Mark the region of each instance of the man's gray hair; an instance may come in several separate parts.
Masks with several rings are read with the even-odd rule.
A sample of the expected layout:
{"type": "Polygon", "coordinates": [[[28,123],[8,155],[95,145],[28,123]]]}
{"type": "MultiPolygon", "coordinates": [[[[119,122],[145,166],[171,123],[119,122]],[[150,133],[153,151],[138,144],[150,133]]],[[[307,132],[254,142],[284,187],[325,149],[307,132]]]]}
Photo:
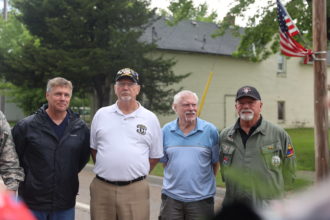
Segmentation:
{"type": "Polygon", "coordinates": [[[176,104],[177,104],[181,101],[182,97],[186,96],[190,95],[189,96],[191,95],[195,97],[197,102],[198,102],[199,99],[198,98],[197,94],[189,90],[183,90],[179,92],[174,96],[173,101],[173,105],[176,104]]]}
{"type": "Polygon", "coordinates": [[[46,92],[50,92],[52,88],[59,86],[64,87],[69,87],[72,92],[73,88],[71,81],[68,80],[64,78],[60,77],[56,77],[54,78],[49,80],[47,84],[46,92]]]}

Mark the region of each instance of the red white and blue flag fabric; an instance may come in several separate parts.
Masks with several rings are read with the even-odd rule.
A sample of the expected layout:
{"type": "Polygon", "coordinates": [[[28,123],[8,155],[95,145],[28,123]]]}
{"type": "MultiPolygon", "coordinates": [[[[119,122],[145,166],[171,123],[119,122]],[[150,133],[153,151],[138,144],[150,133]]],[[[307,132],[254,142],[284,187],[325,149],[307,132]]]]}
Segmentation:
{"type": "Polygon", "coordinates": [[[312,50],[304,48],[304,47],[295,40],[292,38],[296,35],[300,33],[297,27],[288,13],[285,8],[280,1],[281,0],[277,0],[277,4],[278,20],[280,28],[279,27],[281,53],[284,55],[292,57],[305,57],[304,63],[306,64],[309,60],[311,55],[313,54],[312,50]]]}

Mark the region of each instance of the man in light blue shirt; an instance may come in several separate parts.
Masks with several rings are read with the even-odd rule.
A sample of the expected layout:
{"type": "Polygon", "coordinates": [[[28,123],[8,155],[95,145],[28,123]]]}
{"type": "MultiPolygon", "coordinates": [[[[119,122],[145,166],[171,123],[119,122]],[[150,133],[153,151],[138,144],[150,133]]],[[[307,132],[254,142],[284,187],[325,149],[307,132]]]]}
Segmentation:
{"type": "Polygon", "coordinates": [[[212,124],[197,117],[197,110],[198,98],[196,94],[188,90],[184,90],[175,95],[172,107],[179,118],[163,126],[164,156],[161,160],[164,165],[164,176],[162,194],[162,201],[160,215],[160,220],[187,220],[213,216],[214,212],[214,198],[216,190],[216,186],[215,177],[219,168],[219,148],[218,144],[219,138],[217,128],[212,124]]]}

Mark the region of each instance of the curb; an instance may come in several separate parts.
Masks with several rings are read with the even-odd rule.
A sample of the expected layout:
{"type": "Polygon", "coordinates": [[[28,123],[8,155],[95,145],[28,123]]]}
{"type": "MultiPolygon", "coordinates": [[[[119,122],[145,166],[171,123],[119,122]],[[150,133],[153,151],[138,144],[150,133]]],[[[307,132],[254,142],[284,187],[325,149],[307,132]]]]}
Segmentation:
{"type": "MultiPolygon", "coordinates": [[[[163,178],[158,176],[152,175],[148,175],[147,178],[148,182],[152,184],[159,185],[157,186],[162,186],[163,178]]],[[[217,187],[216,190],[216,197],[221,197],[223,198],[225,194],[225,188],[219,187],[217,187]]],[[[93,169],[94,165],[92,164],[88,164],[84,167],[84,171],[85,170],[89,172],[93,172],[93,169]]]]}

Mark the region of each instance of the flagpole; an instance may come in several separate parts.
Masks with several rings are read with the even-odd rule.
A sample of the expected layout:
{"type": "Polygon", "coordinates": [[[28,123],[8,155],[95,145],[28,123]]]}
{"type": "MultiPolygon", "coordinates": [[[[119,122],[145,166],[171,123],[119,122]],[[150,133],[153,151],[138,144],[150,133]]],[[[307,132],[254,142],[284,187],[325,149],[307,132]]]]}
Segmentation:
{"type": "Polygon", "coordinates": [[[200,100],[200,104],[197,112],[197,116],[199,117],[202,111],[206,97],[209,87],[213,77],[213,72],[210,72],[206,85],[205,85],[201,101],[200,100]]]}
{"type": "Polygon", "coordinates": [[[315,52],[314,67],[314,115],[315,125],[314,132],[315,142],[314,146],[315,150],[315,161],[316,179],[318,182],[324,179],[328,176],[329,171],[329,167],[328,132],[328,120],[327,97],[327,56],[326,52],[327,50],[326,7],[326,0],[317,0],[313,2],[313,48],[315,52]]]}

